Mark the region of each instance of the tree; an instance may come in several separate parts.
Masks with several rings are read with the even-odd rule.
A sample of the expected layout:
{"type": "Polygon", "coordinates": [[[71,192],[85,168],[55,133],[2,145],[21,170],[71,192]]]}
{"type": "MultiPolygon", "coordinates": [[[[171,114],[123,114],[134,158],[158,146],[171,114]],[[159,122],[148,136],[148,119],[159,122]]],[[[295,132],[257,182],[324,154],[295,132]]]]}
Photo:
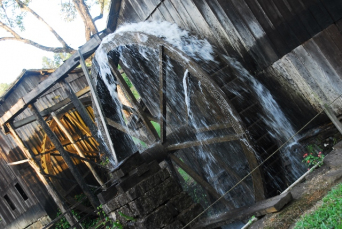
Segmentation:
{"type": "Polygon", "coordinates": [[[0,83],[0,96],[2,96],[6,91],[9,87],[10,85],[6,83],[0,83]]]}
{"type": "MultiPolygon", "coordinates": [[[[72,53],[76,51],[67,44],[64,40],[49,24],[32,9],[31,9],[29,5],[33,0],[0,0],[0,27],[12,35],[11,36],[5,37],[0,37],[0,41],[5,41],[12,40],[28,44],[43,50],[56,53],[72,53]],[[48,47],[28,39],[21,36],[18,30],[22,31],[25,30],[23,20],[26,14],[31,14],[38,20],[42,22],[50,32],[54,35],[61,45],[61,47],[48,47]]],[[[65,21],[71,21],[78,15],[82,18],[85,28],[85,35],[86,41],[90,39],[91,35],[98,32],[94,22],[103,17],[104,8],[108,5],[108,0],[61,0],[61,12],[65,21]],[[89,12],[89,8],[94,4],[100,4],[100,15],[93,19],[89,12]]]]}
{"type": "Polygon", "coordinates": [[[45,56],[42,59],[42,68],[47,69],[53,69],[57,68],[67,59],[72,55],[69,53],[54,53],[53,57],[52,59],[45,56]]]}

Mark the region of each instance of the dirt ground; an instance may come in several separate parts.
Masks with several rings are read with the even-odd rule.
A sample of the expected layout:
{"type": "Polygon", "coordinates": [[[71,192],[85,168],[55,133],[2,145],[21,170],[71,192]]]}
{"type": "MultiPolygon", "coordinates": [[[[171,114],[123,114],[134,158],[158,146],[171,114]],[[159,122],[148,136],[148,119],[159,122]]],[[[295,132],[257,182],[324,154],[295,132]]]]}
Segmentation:
{"type": "Polygon", "coordinates": [[[255,229],[263,228],[268,229],[282,229],[293,228],[296,222],[302,215],[311,211],[318,207],[321,204],[320,201],[334,186],[342,182],[342,141],[341,141],[335,145],[334,144],[333,150],[325,157],[323,166],[314,170],[300,183],[291,190],[294,200],[287,205],[283,210],[277,213],[267,215],[254,223],[248,228],[255,229]]]}

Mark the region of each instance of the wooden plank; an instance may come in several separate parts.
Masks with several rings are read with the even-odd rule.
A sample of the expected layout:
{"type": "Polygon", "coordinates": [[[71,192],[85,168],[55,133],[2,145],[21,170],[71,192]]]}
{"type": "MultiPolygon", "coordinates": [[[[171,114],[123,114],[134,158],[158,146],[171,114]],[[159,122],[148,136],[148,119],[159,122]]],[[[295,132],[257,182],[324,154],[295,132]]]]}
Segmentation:
{"type": "Polygon", "coordinates": [[[254,205],[240,208],[232,210],[228,212],[201,220],[191,227],[195,229],[207,229],[216,228],[230,223],[237,220],[241,220],[249,217],[253,215],[257,217],[265,215],[269,213],[279,212],[283,207],[293,199],[292,194],[289,192],[284,194],[268,199],[258,202],[254,205]]]}
{"type": "MultiPolygon", "coordinates": [[[[228,40],[233,49],[236,50],[242,57],[245,52],[245,48],[242,40],[241,39],[240,35],[233,24],[229,17],[226,14],[219,3],[218,4],[217,0],[212,0],[214,1],[206,1],[207,5],[209,6],[210,10],[215,16],[219,23],[223,28],[224,32],[226,33],[229,38],[228,40]]],[[[208,11],[207,13],[202,13],[205,15],[209,15],[208,11]]],[[[211,21],[215,22],[212,18],[211,21]]]]}
{"type": "Polygon", "coordinates": [[[234,56],[238,57],[238,56],[242,57],[240,50],[235,47],[235,43],[234,39],[231,34],[228,34],[228,33],[220,22],[219,20],[214,13],[205,0],[197,0],[193,1],[197,8],[208,25],[213,35],[216,39],[218,44],[223,48],[223,50],[231,56],[234,57],[234,56]]]}
{"type": "MultiPolygon", "coordinates": [[[[30,160],[30,164],[40,179],[47,189],[49,193],[52,197],[62,213],[66,213],[67,206],[60,196],[57,191],[54,187],[50,180],[45,178],[41,173],[43,171],[34,157],[34,154],[26,147],[24,143],[19,136],[12,127],[12,126],[8,124],[8,128],[13,138],[16,142],[18,146],[29,160],[30,160]]],[[[73,217],[71,213],[67,213],[66,216],[67,221],[71,224],[73,224],[77,222],[73,217]]]]}
{"type": "Polygon", "coordinates": [[[301,1],[302,0],[287,0],[287,1],[291,8],[291,12],[297,15],[303,24],[303,25],[307,31],[310,35],[311,38],[313,36],[322,30],[316,19],[308,8],[307,9],[301,1]]]}
{"type": "MultiPolygon", "coordinates": [[[[327,73],[331,76],[330,79],[334,81],[333,84],[334,85],[338,87],[342,86],[342,85],[339,84],[342,78],[342,66],[341,51],[340,51],[338,46],[336,46],[334,42],[331,38],[329,33],[327,33],[327,29],[326,29],[313,38],[314,41],[320,52],[323,54],[321,64],[325,63],[325,64],[329,66],[334,73],[334,74],[327,73]]],[[[336,34],[335,35],[339,36],[340,40],[341,41],[342,41],[342,37],[340,33],[336,34]]],[[[334,25],[330,26],[333,27],[337,27],[334,25]]]]}
{"type": "MultiPolygon", "coordinates": [[[[42,116],[46,116],[51,114],[50,113],[55,111],[61,108],[67,104],[71,102],[70,98],[67,98],[56,104],[40,112],[42,116]]],[[[23,126],[32,122],[36,120],[34,116],[35,115],[32,115],[21,120],[13,122],[13,126],[15,129],[23,126]]],[[[90,90],[89,86],[88,86],[81,90],[76,93],[76,96],[79,97],[89,92],[90,90]]],[[[85,98],[81,99],[84,100],[85,100],[85,98]]]]}
{"type": "Polygon", "coordinates": [[[158,9],[163,16],[166,21],[173,23],[175,23],[175,20],[174,19],[165,5],[165,3],[164,3],[165,1],[162,1],[159,7],[158,8],[158,9]]]}
{"type": "Polygon", "coordinates": [[[140,19],[140,21],[144,21],[144,20],[147,16],[145,12],[143,11],[142,6],[143,4],[144,6],[144,1],[140,1],[140,5],[138,2],[137,4],[137,0],[125,0],[128,1],[130,3],[133,9],[140,19]]]}
{"type": "MultiPolygon", "coordinates": [[[[110,159],[112,155],[102,139],[98,136],[98,129],[97,127],[91,118],[89,114],[83,104],[82,102],[83,101],[78,99],[78,95],[73,93],[71,86],[66,82],[65,81],[61,81],[60,83],[65,92],[68,96],[74,105],[76,109],[81,117],[79,117],[79,120],[84,121],[84,125],[77,125],[80,127],[86,126],[88,127],[91,134],[99,145],[100,152],[105,154],[110,159]]],[[[80,123],[79,122],[75,121],[76,125],[80,123]]],[[[89,131],[85,130],[83,131],[87,132],[89,131]]]]}
{"type": "Polygon", "coordinates": [[[305,8],[309,9],[312,14],[315,18],[317,22],[320,26],[321,30],[325,29],[327,27],[333,23],[333,21],[332,17],[331,17],[321,1],[322,0],[300,0],[305,6],[305,8]]]}
{"type": "Polygon", "coordinates": [[[318,66],[319,70],[320,78],[321,82],[325,82],[321,86],[325,87],[325,91],[329,91],[336,94],[331,96],[330,99],[331,101],[335,99],[342,91],[342,85],[341,76],[335,70],[341,72],[341,67],[337,65],[341,65],[340,54],[338,53],[336,58],[337,58],[335,65],[338,69],[334,69],[332,66],[333,61],[336,61],[333,59],[334,51],[327,45],[327,41],[325,41],[323,33],[319,33],[323,36],[316,36],[311,40],[303,45],[306,50],[318,66]],[[326,58],[327,55],[329,57],[329,61],[326,58]],[[323,52],[325,52],[326,56],[324,56],[323,52]],[[323,47],[323,50],[319,49],[323,47]]]}
{"type": "Polygon", "coordinates": [[[289,8],[289,4],[285,1],[287,0],[279,0],[277,1],[273,1],[279,12],[288,25],[296,35],[296,36],[301,44],[302,43],[311,38],[311,37],[306,28],[302,23],[300,19],[296,14],[292,14],[289,8]]]}
{"type": "Polygon", "coordinates": [[[340,0],[321,0],[321,1],[327,10],[329,14],[333,18],[334,22],[335,22],[341,19],[342,17],[342,4],[340,0]]]}
{"type": "Polygon", "coordinates": [[[150,8],[150,12],[148,17],[145,18],[145,20],[148,20],[150,15],[150,17],[153,17],[153,21],[164,21],[165,19],[162,13],[160,12],[159,7],[161,0],[144,0],[150,8]]]}
{"type": "MultiPolygon", "coordinates": [[[[304,47],[300,46],[293,51],[296,55],[309,74],[310,76],[306,80],[311,83],[312,87],[317,94],[318,94],[319,98],[321,101],[321,103],[329,103],[329,98],[334,98],[336,95],[336,93],[330,91],[330,89],[331,85],[327,84],[326,79],[322,77],[322,73],[318,63],[314,60],[304,47]]],[[[303,75],[306,76],[308,75],[303,75]]]]}
{"type": "Polygon", "coordinates": [[[280,57],[287,53],[289,49],[288,48],[283,38],[279,33],[274,27],[272,23],[258,2],[254,0],[245,0],[246,3],[258,21],[269,38],[273,47],[274,47],[274,50],[278,55],[280,57]]]}
{"type": "Polygon", "coordinates": [[[165,142],[166,140],[166,132],[167,126],[166,128],[167,108],[167,100],[166,93],[167,89],[166,84],[166,69],[164,57],[164,47],[161,45],[159,48],[159,104],[160,118],[159,122],[160,128],[160,142],[161,144],[165,142]]]}
{"type": "Polygon", "coordinates": [[[219,137],[215,137],[207,139],[200,140],[187,142],[175,144],[176,145],[170,145],[165,148],[169,151],[173,151],[187,148],[199,146],[212,144],[225,142],[232,141],[236,141],[240,139],[241,138],[237,135],[233,134],[231,135],[230,135],[219,137]]]}
{"type": "MultiPolygon", "coordinates": [[[[324,32],[328,34],[331,39],[332,39],[334,43],[338,48],[339,52],[342,53],[342,39],[341,32],[336,25],[332,25],[328,27],[324,32]]],[[[342,23],[342,20],[341,21],[342,23]]]]}
{"type": "Polygon", "coordinates": [[[274,50],[271,43],[270,42],[267,35],[249,8],[247,4],[243,1],[236,0],[232,0],[232,2],[235,6],[239,13],[241,18],[243,19],[246,25],[249,29],[253,35],[256,41],[256,45],[260,47],[260,51],[264,52],[263,53],[263,57],[265,58],[264,63],[265,61],[264,66],[267,66],[272,63],[278,59],[278,56],[274,50]]]}
{"type": "MultiPolygon", "coordinates": [[[[79,59],[80,57],[78,53],[75,53],[50,75],[47,79],[42,82],[30,92],[21,99],[17,101],[17,103],[12,107],[14,107],[10,115],[3,116],[1,119],[2,125],[8,121],[13,118],[25,109],[27,105],[34,101],[41,95],[54,85],[58,81],[63,78],[67,77],[67,74],[79,65],[79,59]]],[[[81,52],[87,59],[90,55],[94,52],[101,42],[99,35],[94,35],[91,39],[80,48],[81,52]]]]}
{"type": "Polygon", "coordinates": [[[30,105],[29,107],[32,111],[36,118],[39,124],[56,148],[59,151],[75,179],[80,186],[83,191],[88,198],[93,207],[96,209],[100,204],[98,200],[90,190],[88,186],[86,184],[83,178],[75,165],[66,151],[65,151],[63,146],[57,137],[49,127],[37,109],[34,105],[30,105]]]}
{"type": "Polygon", "coordinates": [[[124,22],[125,23],[135,23],[140,21],[141,20],[139,16],[134,10],[130,2],[126,1],[122,1],[122,3],[120,11],[120,16],[119,16],[124,22]]]}
{"type": "MultiPolygon", "coordinates": [[[[99,144],[101,144],[101,151],[103,150],[107,157],[110,161],[113,160],[117,163],[118,163],[118,159],[114,149],[114,145],[109,132],[104,115],[104,114],[101,102],[97,93],[96,87],[88,71],[83,58],[81,54],[80,56],[80,62],[84,73],[91,91],[92,97],[94,101],[96,109],[97,109],[103,128],[105,132],[105,136],[108,142],[109,146],[108,145],[109,150],[105,149],[104,145],[100,139],[99,140],[99,144]]],[[[80,104],[78,102],[76,97],[74,101],[81,113],[84,114],[84,107],[80,104]]],[[[84,115],[84,120],[87,120],[87,124],[89,128],[95,128],[91,121],[88,119],[89,117],[88,115],[84,115]]],[[[79,53],[81,53],[81,50],[79,50],[79,53]]]]}
{"type": "MultiPolygon", "coordinates": [[[[221,196],[213,187],[200,176],[193,170],[187,165],[179,159],[179,158],[172,154],[169,154],[170,159],[173,161],[181,168],[191,177],[206,190],[211,194],[214,198],[219,199],[221,196]]],[[[229,201],[224,198],[221,198],[220,201],[221,202],[231,209],[233,209],[235,208],[233,204],[229,201]]]]}
{"type": "MultiPolygon", "coordinates": [[[[76,143],[71,135],[61,122],[54,112],[52,112],[51,115],[57,124],[57,125],[61,130],[63,133],[69,140],[74,147],[80,157],[86,159],[84,154],[80,148],[76,143]]],[[[93,166],[86,160],[84,162],[92,173],[95,178],[100,185],[104,187],[104,183],[101,178],[95,170],[93,166]]]]}
{"type": "Polygon", "coordinates": [[[125,92],[135,109],[138,111],[139,115],[143,122],[150,136],[156,141],[159,137],[155,129],[152,124],[146,116],[144,112],[143,113],[143,109],[140,104],[136,99],[120,73],[115,66],[115,65],[111,59],[109,59],[109,65],[113,74],[120,83],[120,84],[122,88],[125,92]]]}
{"type": "Polygon", "coordinates": [[[300,45],[300,42],[296,35],[284,20],[280,14],[278,9],[274,3],[273,1],[265,0],[258,0],[259,3],[268,17],[272,23],[275,29],[280,33],[290,50],[300,45]]]}
{"type": "Polygon", "coordinates": [[[183,5],[182,2],[182,0],[169,0],[172,4],[177,12],[178,12],[179,17],[182,18],[183,23],[184,21],[185,29],[194,32],[198,34],[200,34],[200,33],[192,18],[192,17],[183,5]]]}
{"type": "MultiPolygon", "coordinates": [[[[243,43],[245,51],[247,51],[249,54],[253,59],[254,64],[256,63],[259,65],[265,59],[263,56],[259,46],[256,44],[256,40],[247,27],[245,23],[242,19],[234,5],[231,0],[217,0],[218,3],[225,13],[226,17],[228,17],[232,23],[239,35],[239,40],[243,43]]],[[[253,67],[253,64],[251,64],[250,67],[253,67]]]]}
{"type": "Polygon", "coordinates": [[[187,28],[185,23],[181,17],[180,16],[177,10],[171,2],[171,1],[166,0],[168,1],[164,1],[163,4],[168,11],[172,17],[175,23],[182,28],[185,29],[187,28]]]}
{"type": "Polygon", "coordinates": [[[150,13],[150,9],[149,8],[146,4],[145,1],[135,0],[129,0],[133,8],[137,10],[136,11],[140,16],[141,20],[143,21],[147,18],[150,13]]]}
{"type": "Polygon", "coordinates": [[[118,17],[121,6],[121,0],[114,0],[110,1],[110,7],[107,21],[107,25],[106,28],[107,28],[113,32],[114,31],[115,31],[118,24],[118,21],[119,17],[118,17]]]}

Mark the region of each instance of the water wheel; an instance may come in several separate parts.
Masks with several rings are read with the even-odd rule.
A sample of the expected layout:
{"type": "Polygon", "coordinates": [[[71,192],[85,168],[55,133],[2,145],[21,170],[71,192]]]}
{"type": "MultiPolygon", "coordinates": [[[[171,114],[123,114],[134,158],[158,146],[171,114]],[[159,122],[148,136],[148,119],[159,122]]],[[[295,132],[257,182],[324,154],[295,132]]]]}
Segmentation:
{"type": "MultiPolygon", "coordinates": [[[[241,92],[224,92],[224,87],[229,83],[233,83],[239,80],[235,69],[231,67],[226,58],[217,54],[213,54],[213,60],[204,60],[198,53],[190,56],[183,51],[160,38],[140,32],[123,32],[113,35],[102,47],[102,54],[97,54],[93,64],[98,67],[93,71],[93,76],[107,88],[111,88],[116,93],[122,90],[125,97],[125,101],[116,97],[109,101],[107,96],[100,99],[106,103],[116,102],[120,119],[107,119],[109,125],[141,142],[145,147],[143,154],[155,158],[165,159],[170,158],[177,165],[185,170],[190,169],[203,180],[215,188],[217,193],[222,194],[226,191],[249,172],[256,169],[240,186],[240,190],[227,196],[233,206],[238,207],[265,198],[264,177],[258,165],[258,161],[240,115],[256,106],[243,107],[244,111],[237,111],[229,98],[229,93],[237,100],[241,92]],[[103,62],[104,58],[109,64],[109,69],[103,62]],[[241,191],[245,196],[241,196],[241,191]]],[[[249,126],[260,124],[260,118],[256,118],[249,126]]],[[[112,111],[103,111],[107,117],[112,111]]],[[[105,89],[100,87],[99,91],[105,89]]]]}

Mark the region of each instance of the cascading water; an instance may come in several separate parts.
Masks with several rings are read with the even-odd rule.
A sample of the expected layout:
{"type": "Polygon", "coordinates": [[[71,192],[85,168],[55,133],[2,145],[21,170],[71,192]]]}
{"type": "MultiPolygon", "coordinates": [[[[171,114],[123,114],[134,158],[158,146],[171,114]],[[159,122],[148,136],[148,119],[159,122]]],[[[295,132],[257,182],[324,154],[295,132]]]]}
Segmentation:
{"type": "Polygon", "coordinates": [[[263,118],[268,125],[269,133],[279,142],[279,146],[285,142],[290,139],[290,140],[281,150],[281,154],[283,159],[290,162],[291,169],[288,169],[289,174],[286,174],[287,178],[291,183],[298,179],[302,175],[304,171],[304,167],[301,162],[301,158],[297,158],[293,156],[293,151],[295,151],[298,144],[298,136],[295,136],[295,131],[293,127],[267,88],[265,88],[262,84],[249,74],[249,73],[239,62],[234,59],[224,56],[241,75],[245,81],[248,81],[259,100],[265,114],[263,118]]]}
{"type": "MultiPolygon", "coordinates": [[[[142,101],[152,115],[159,118],[161,114],[159,110],[158,82],[159,78],[158,58],[159,52],[143,46],[137,46],[128,42],[126,46],[120,46],[116,36],[131,32],[141,32],[161,38],[196,61],[201,63],[202,68],[209,73],[213,69],[217,69],[219,64],[215,59],[213,47],[205,40],[201,40],[180,29],[177,25],[166,22],[157,22],[143,22],[125,25],[105,38],[96,52],[95,58],[99,75],[109,91],[112,100],[116,105],[116,113],[121,114],[122,106],[118,99],[115,81],[108,64],[108,58],[120,58],[123,69],[129,70],[133,77],[130,79],[141,97],[142,101]]],[[[200,80],[190,75],[188,69],[184,69],[180,64],[167,57],[165,61],[167,86],[166,93],[168,99],[167,116],[163,117],[168,121],[167,134],[175,133],[182,127],[187,127],[184,132],[187,132],[189,128],[197,130],[204,129],[217,124],[224,124],[229,122],[223,111],[220,102],[215,102],[214,97],[200,80]]],[[[181,150],[177,154],[214,187],[218,193],[223,194],[249,172],[248,163],[239,144],[235,142],[219,143],[214,146],[204,145],[181,150]]],[[[293,128],[267,89],[265,88],[254,78],[235,60],[227,57],[227,60],[240,78],[248,81],[257,96],[266,116],[264,118],[273,137],[282,143],[294,134],[293,128]]],[[[226,198],[236,207],[250,204],[254,202],[253,186],[251,177],[248,177],[244,183],[233,190],[226,198]]],[[[233,133],[232,127],[223,130],[207,131],[208,132],[198,131],[192,136],[186,135],[186,140],[179,136],[173,136],[174,144],[182,142],[198,140],[204,141],[209,138],[228,135],[233,133]]],[[[291,150],[282,150],[282,156],[286,160],[290,159],[293,168],[288,176],[295,178],[301,175],[299,168],[300,161],[291,156],[291,150]]],[[[138,38],[144,42],[148,41],[148,36],[140,33],[138,38]]],[[[189,58],[183,55],[183,61],[188,62],[189,58]]],[[[122,115],[119,115],[124,126],[125,122],[122,115]]],[[[233,90],[231,92],[236,94],[240,92],[233,90]]]]}

